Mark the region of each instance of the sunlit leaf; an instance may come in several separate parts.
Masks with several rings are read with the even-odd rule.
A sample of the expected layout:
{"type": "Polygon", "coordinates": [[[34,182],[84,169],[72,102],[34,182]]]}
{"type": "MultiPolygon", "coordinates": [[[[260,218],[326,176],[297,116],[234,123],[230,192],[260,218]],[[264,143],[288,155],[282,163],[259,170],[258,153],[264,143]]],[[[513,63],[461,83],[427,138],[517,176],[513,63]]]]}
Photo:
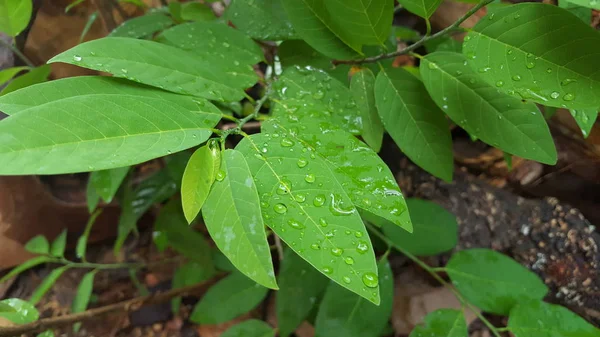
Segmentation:
{"type": "Polygon", "coordinates": [[[340,35],[341,39],[351,46],[355,50],[360,51],[363,45],[384,45],[391,32],[393,18],[394,6],[393,1],[383,0],[333,0],[324,2],[329,12],[335,32],[340,35]]]}
{"type": "Polygon", "coordinates": [[[468,335],[467,325],[465,319],[464,314],[462,311],[451,309],[438,309],[438,310],[428,313],[424,320],[424,325],[420,325],[414,328],[408,337],[420,337],[424,336],[433,337],[464,337],[468,335]]]}
{"type": "Polygon", "coordinates": [[[126,21],[111,32],[108,36],[115,37],[144,38],[152,36],[154,33],[159,32],[175,24],[170,17],[159,13],[155,13],[132,18],[126,21]]]}
{"type": "Polygon", "coordinates": [[[221,164],[221,153],[217,143],[210,143],[203,146],[196,150],[188,162],[183,175],[181,190],[183,211],[188,223],[192,223],[203,206],[209,194],[212,185],[213,185],[221,164]]]}
{"type": "Polygon", "coordinates": [[[34,322],[38,320],[39,314],[37,310],[34,305],[29,302],[16,298],[11,298],[0,301],[0,317],[9,321],[15,324],[25,324],[34,322]]]}
{"type": "Polygon", "coordinates": [[[4,33],[10,36],[16,36],[27,27],[32,13],[32,0],[0,0],[0,32],[4,33]]]}
{"type": "Polygon", "coordinates": [[[353,94],[354,99],[361,114],[363,127],[362,136],[366,143],[376,152],[380,151],[383,138],[384,129],[376,107],[374,92],[375,77],[369,69],[362,69],[362,70],[354,74],[351,81],[350,88],[353,94]]]}
{"type": "Polygon", "coordinates": [[[242,0],[233,0],[224,15],[229,20],[239,29],[253,38],[261,40],[286,40],[297,37],[291,25],[282,6],[282,0],[256,0],[252,1],[242,0]]]}

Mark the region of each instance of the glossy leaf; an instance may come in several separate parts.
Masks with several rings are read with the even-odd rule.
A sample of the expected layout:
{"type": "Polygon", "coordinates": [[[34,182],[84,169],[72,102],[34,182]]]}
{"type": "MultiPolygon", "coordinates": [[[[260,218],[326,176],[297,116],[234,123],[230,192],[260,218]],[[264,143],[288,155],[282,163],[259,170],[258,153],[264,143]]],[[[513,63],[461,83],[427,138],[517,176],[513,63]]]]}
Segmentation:
{"type": "Polygon", "coordinates": [[[492,86],[482,81],[477,73],[466,65],[467,58],[461,54],[446,52],[437,52],[428,55],[421,61],[420,72],[425,86],[435,102],[455,123],[459,125],[469,133],[485,142],[511,154],[549,164],[556,164],[557,155],[553,140],[548,127],[539,109],[532,103],[526,103],[512,96],[497,91],[506,84],[501,81],[492,86]]]}
{"type": "Polygon", "coordinates": [[[13,78],[14,76],[23,71],[31,69],[30,67],[25,66],[21,66],[19,67],[15,67],[7,68],[3,70],[0,70],[0,86],[1,86],[13,78]]]}
{"type": "Polygon", "coordinates": [[[342,59],[347,59],[355,57],[360,51],[353,50],[350,46],[343,42],[341,37],[332,25],[332,20],[324,1],[316,0],[281,0],[285,11],[296,33],[305,41],[315,49],[328,57],[342,59]]]}
{"type": "Polygon", "coordinates": [[[29,300],[29,302],[33,304],[37,304],[51,287],[55,284],[58,279],[70,266],[64,266],[59,268],[53,269],[44,279],[40,284],[33,292],[29,300]]]}
{"type": "Polygon", "coordinates": [[[85,261],[85,257],[87,248],[87,244],[91,229],[97,218],[102,212],[102,210],[95,210],[90,216],[87,223],[83,233],[78,239],[76,247],[76,256],[81,259],[85,261]]]}
{"type": "Polygon", "coordinates": [[[383,139],[384,128],[376,108],[374,92],[375,77],[369,69],[363,69],[353,75],[350,86],[354,99],[361,114],[363,127],[362,136],[365,141],[375,152],[379,152],[383,139]]]}
{"type": "Polygon", "coordinates": [[[42,235],[37,235],[31,239],[25,244],[24,248],[29,252],[36,254],[49,254],[50,252],[50,245],[47,239],[42,235]]]}
{"type": "Polygon", "coordinates": [[[600,10],[600,1],[596,0],[569,0],[570,3],[576,4],[580,6],[594,9],[599,10],[600,10]]]}
{"type": "Polygon", "coordinates": [[[90,175],[88,184],[92,185],[96,192],[105,202],[110,203],[118,190],[121,184],[127,175],[129,171],[130,167],[121,167],[108,170],[104,170],[92,172],[90,175]]]}
{"type": "Polygon", "coordinates": [[[375,98],[378,111],[386,130],[404,153],[415,163],[430,173],[447,181],[452,181],[453,165],[453,157],[451,140],[449,128],[442,111],[438,108],[430,97],[421,81],[403,69],[388,69],[381,70],[377,76],[375,86],[375,98]]]}
{"type": "Polygon", "coordinates": [[[198,324],[217,324],[225,322],[235,318],[251,310],[259,304],[267,296],[268,289],[257,284],[240,273],[234,272],[210,288],[195,307],[190,317],[191,321],[198,324]]]}
{"type": "Polygon", "coordinates": [[[384,0],[333,0],[324,2],[332,20],[336,32],[340,35],[341,39],[351,46],[354,50],[361,51],[362,45],[384,45],[389,36],[391,31],[394,11],[394,5],[392,1],[384,0]]]}
{"type": "Polygon", "coordinates": [[[387,238],[395,245],[405,250],[414,255],[421,256],[433,256],[450,250],[455,247],[458,241],[458,225],[455,216],[442,207],[433,202],[424,200],[411,198],[406,200],[415,232],[409,233],[388,222],[381,223],[382,230],[387,238]]]}
{"type": "Polygon", "coordinates": [[[18,325],[30,323],[37,321],[39,317],[38,311],[32,303],[16,298],[9,298],[11,299],[0,300],[0,317],[18,325]]]}
{"type": "Polygon", "coordinates": [[[27,270],[36,266],[50,261],[51,259],[46,256],[39,256],[28,260],[20,264],[14,268],[8,273],[1,278],[0,279],[0,284],[5,282],[14,276],[15,276],[26,270],[27,270]]]}
{"type": "Polygon", "coordinates": [[[275,330],[265,322],[253,319],[250,319],[238,324],[231,327],[222,334],[221,337],[275,337],[275,330]]]}
{"type": "Polygon", "coordinates": [[[332,77],[336,79],[340,82],[346,84],[348,83],[348,74],[351,66],[342,64],[334,67],[331,63],[331,59],[317,51],[305,42],[301,40],[289,40],[280,44],[278,48],[278,54],[281,64],[284,69],[295,66],[299,66],[302,68],[310,67],[322,70],[326,72],[332,77]]]}
{"type": "Polygon", "coordinates": [[[503,8],[481,20],[465,38],[463,52],[468,57],[470,66],[480,72],[480,76],[491,85],[501,82],[505,84],[499,90],[524,99],[549,106],[575,109],[600,107],[600,73],[595,63],[600,52],[600,34],[574,15],[563,9],[552,5],[537,3],[523,3],[503,8]]]}
{"type": "Polygon", "coordinates": [[[595,337],[600,336],[600,330],[577,315],[564,307],[539,301],[529,300],[531,301],[524,301],[516,305],[510,312],[508,323],[508,330],[512,332],[515,337],[595,337]]]}
{"type": "Polygon", "coordinates": [[[252,1],[242,0],[233,0],[225,13],[225,17],[229,20],[239,29],[247,34],[251,37],[260,40],[274,40],[274,41],[291,39],[296,37],[296,34],[282,7],[282,0],[256,0],[252,1]]]}
{"type": "Polygon", "coordinates": [[[16,36],[27,27],[32,13],[32,0],[0,0],[0,32],[4,33],[10,36],[16,36]]]}
{"type": "Polygon", "coordinates": [[[0,97],[8,94],[17,90],[31,86],[35,84],[46,82],[49,76],[51,71],[50,66],[46,65],[43,65],[32,69],[27,73],[22,75],[15,78],[5,87],[0,92],[0,97]]]}
{"type": "MultiPolygon", "coordinates": [[[[20,102],[21,110],[16,114],[0,122],[0,133],[4,136],[0,148],[0,160],[12,163],[0,169],[0,174],[51,174],[99,170],[136,164],[157,157],[192,147],[206,140],[212,133],[211,129],[221,118],[221,112],[208,102],[151,89],[155,93],[146,95],[114,94],[119,85],[107,89],[108,94],[79,94],[69,85],[53,85],[56,81],[30,88],[37,98],[45,91],[50,95],[40,100],[38,105],[24,109],[20,102]],[[159,96],[152,99],[149,95],[159,96]]],[[[16,103],[25,99],[20,92],[0,98],[0,109],[16,111],[16,103]]],[[[78,83],[85,85],[85,81],[75,81],[78,83]]],[[[89,87],[80,91],[94,90],[89,87]]]]}
{"type": "Polygon", "coordinates": [[[142,38],[150,37],[154,34],[174,25],[173,20],[168,16],[158,13],[153,14],[149,14],[129,19],[112,31],[108,36],[115,37],[142,38]]]}
{"type": "Polygon", "coordinates": [[[598,109],[592,109],[569,110],[571,114],[580,128],[584,137],[587,138],[591,131],[598,116],[598,109]]]}
{"type": "Polygon", "coordinates": [[[442,2],[442,0],[399,0],[399,2],[406,10],[423,18],[428,19],[436,10],[442,2]]]}
{"type": "Polygon", "coordinates": [[[216,245],[229,259],[238,270],[257,283],[268,288],[278,289],[273,268],[269,246],[262,217],[259,196],[249,167],[241,152],[234,150],[225,150],[223,154],[223,158],[217,179],[207,199],[203,213],[203,217],[208,230],[216,245]]]}
{"type": "Polygon", "coordinates": [[[54,240],[51,245],[50,250],[50,255],[54,256],[55,257],[63,257],[65,252],[67,237],[67,231],[65,228],[54,240]]]}
{"type": "Polygon", "coordinates": [[[118,37],[107,37],[80,44],[52,58],[49,63],[63,62],[90,69],[111,73],[114,77],[124,78],[174,92],[201,97],[214,100],[238,100],[242,98],[244,89],[253,85],[257,79],[256,74],[248,66],[247,71],[241,72],[239,67],[233,68],[234,62],[228,58],[227,63],[221,59],[205,57],[200,58],[189,52],[161,43],[150,41],[118,37]]]}
{"type": "Polygon", "coordinates": [[[420,337],[424,336],[433,337],[464,337],[468,336],[468,330],[463,311],[451,309],[439,309],[430,313],[425,317],[424,324],[414,328],[408,337],[420,337]]]}
{"type": "Polygon", "coordinates": [[[273,128],[267,132],[246,137],[236,148],[244,154],[254,178],[260,197],[263,216],[267,225],[291,248],[308,262],[331,279],[352,291],[378,304],[379,296],[377,289],[366,287],[362,281],[364,275],[370,276],[376,272],[375,257],[362,221],[349,197],[325,160],[319,156],[310,157],[314,149],[295,140],[287,130],[273,128]]]}
{"type": "Polygon", "coordinates": [[[505,255],[489,249],[468,249],[453,254],[445,269],[457,289],[467,300],[485,311],[505,316],[515,304],[526,299],[542,299],[549,290],[535,274],[505,255]]]}
{"type": "Polygon", "coordinates": [[[92,271],[87,273],[82,277],[81,281],[78,286],[76,294],[71,307],[71,313],[77,313],[82,312],[86,310],[88,306],[93,290],[94,278],[97,271],[92,271]]]}
{"type": "MultiPolygon", "coordinates": [[[[214,274],[214,268],[194,261],[181,265],[175,272],[173,277],[172,286],[173,289],[179,288],[196,284],[210,279],[214,274]]],[[[176,315],[178,314],[181,302],[181,297],[177,297],[171,300],[171,304],[172,312],[176,315]]]]}
{"type": "Polygon", "coordinates": [[[559,0],[558,3],[559,7],[563,8],[567,10],[576,16],[580,18],[583,22],[587,24],[591,24],[592,15],[592,11],[590,8],[578,5],[572,2],[565,0],[559,0]]]}
{"type": "Polygon", "coordinates": [[[393,291],[394,285],[393,275],[389,264],[387,260],[378,262],[379,278],[374,280],[379,284],[382,302],[377,306],[368,302],[364,299],[353,294],[333,283],[330,284],[326,291],[320,306],[315,325],[315,335],[320,336],[368,337],[376,337],[381,336],[382,331],[386,326],[391,315],[394,295],[393,291]]]}
{"type": "Polygon", "coordinates": [[[183,4],[182,5],[180,15],[183,20],[192,21],[210,21],[215,19],[216,17],[211,8],[205,4],[194,2],[188,2],[183,4]]]}
{"type": "Polygon", "coordinates": [[[280,331],[280,336],[285,337],[289,336],[307,317],[317,304],[317,301],[329,283],[327,278],[300,257],[291,249],[286,249],[278,276],[279,290],[276,294],[276,310],[278,326],[280,331]]]}
{"type": "Polygon", "coordinates": [[[183,211],[188,223],[192,223],[202,208],[209,194],[212,185],[213,185],[221,164],[221,153],[217,143],[210,143],[203,146],[196,150],[188,162],[183,175],[181,191],[183,211]]]}

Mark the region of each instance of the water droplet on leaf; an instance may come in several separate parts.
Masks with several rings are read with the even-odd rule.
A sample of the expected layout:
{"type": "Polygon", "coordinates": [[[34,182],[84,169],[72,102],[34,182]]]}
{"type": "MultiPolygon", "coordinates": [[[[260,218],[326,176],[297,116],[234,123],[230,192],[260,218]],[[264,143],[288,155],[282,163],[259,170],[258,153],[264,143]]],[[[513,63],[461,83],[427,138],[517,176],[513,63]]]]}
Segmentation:
{"type": "Polygon", "coordinates": [[[364,285],[370,288],[374,288],[378,287],[378,277],[374,273],[368,272],[364,274],[363,275],[362,280],[364,285]]]}

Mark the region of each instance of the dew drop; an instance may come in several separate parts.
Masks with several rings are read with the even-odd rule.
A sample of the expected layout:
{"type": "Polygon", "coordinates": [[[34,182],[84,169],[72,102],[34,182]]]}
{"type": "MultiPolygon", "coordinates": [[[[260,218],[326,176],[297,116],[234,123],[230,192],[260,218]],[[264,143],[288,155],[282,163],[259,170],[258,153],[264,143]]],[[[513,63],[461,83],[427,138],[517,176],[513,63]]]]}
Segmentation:
{"type": "Polygon", "coordinates": [[[520,81],[521,80],[521,76],[519,75],[514,75],[513,77],[512,75],[512,80],[516,81],[520,81]]]}
{"type": "Polygon", "coordinates": [[[320,90],[317,90],[317,91],[313,93],[312,97],[319,100],[323,98],[324,96],[324,92],[320,90]]]}
{"type": "Polygon", "coordinates": [[[354,263],[354,259],[351,257],[346,257],[345,256],[344,261],[347,265],[353,265],[354,263]]]}
{"type": "Polygon", "coordinates": [[[352,282],[351,281],[350,277],[346,276],[345,275],[342,279],[344,283],[348,284],[352,282]]]}
{"type": "Polygon", "coordinates": [[[567,78],[567,79],[562,80],[560,84],[563,86],[566,86],[577,81],[578,80],[572,79],[567,78]]]}
{"type": "Polygon", "coordinates": [[[281,203],[275,204],[273,208],[276,213],[281,214],[285,214],[287,211],[287,206],[281,203]]]}
{"type": "Polygon", "coordinates": [[[555,91],[550,94],[551,98],[556,99],[560,96],[560,93],[555,91]]]}
{"type": "Polygon", "coordinates": [[[305,181],[309,183],[314,183],[316,179],[315,175],[311,173],[305,176],[305,181]]]}
{"type": "Polygon", "coordinates": [[[305,201],[306,200],[306,196],[303,194],[299,194],[301,193],[294,195],[294,200],[301,203],[305,201]]]}
{"type": "Polygon", "coordinates": [[[364,234],[362,232],[358,231],[357,230],[354,234],[354,235],[356,238],[360,238],[363,237],[364,234]]]}
{"type": "Polygon", "coordinates": [[[533,62],[527,62],[526,64],[526,68],[529,69],[531,69],[535,67],[535,63],[533,62]]]}
{"type": "Polygon", "coordinates": [[[364,285],[370,288],[374,288],[378,287],[378,277],[374,273],[368,272],[364,274],[363,273],[362,280],[364,285]]]}
{"type": "Polygon", "coordinates": [[[293,220],[289,220],[288,223],[289,226],[295,229],[304,229],[305,227],[304,225],[297,221],[292,219],[293,220]]]}
{"type": "Polygon", "coordinates": [[[82,61],[82,57],[79,55],[74,55],[73,58],[74,61],[78,62],[82,61]]]}
{"type": "Polygon", "coordinates": [[[575,99],[575,95],[571,93],[568,93],[564,95],[563,98],[564,101],[571,101],[575,99]]]}
{"type": "Polygon", "coordinates": [[[489,15],[488,20],[490,20],[490,21],[494,19],[495,13],[491,13],[493,14],[489,15]]]}
{"type": "Polygon", "coordinates": [[[307,166],[308,162],[306,159],[302,158],[300,158],[299,160],[298,158],[297,165],[299,168],[303,168],[303,167],[307,166]]]}
{"type": "Polygon", "coordinates": [[[320,244],[318,243],[314,243],[310,245],[311,249],[316,250],[320,250],[321,248],[320,244]]]}
{"type": "Polygon", "coordinates": [[[332,274],[333,272],[333,268],[326,266],[327,267],[323,267],[322,271],[326,274],[332,274]]]}
{"type": "Polygon", "coordinates": [[[512,49],[508,49],[507,52],[508,55],[510,55],[514,52],[513,51],[512,49]]]}
{"type": "Polygon", "coordinates": [[[321,194],[316,196],[315,197],[313,201],[313,205],[317,207],[319,207],[323,206],[326,200],[325,196],[321,194]]]}
{"type": "Polygon", "coordinates": [[[504,84],[504,82],[502,81],[497,81],[496,83],[496,87],[502,87],[504,84]]]}
{"type": "Polygon", "coordinates": [[[337,257],[341,256],[343,253],[343,249],[335,247],[331,249],[331,254],[337,257]]]}
{"type": "Polygon", "coordinates": [[[223,181],[226,176],[226,175],[225,171],[221,170],[217,173],[216,178],[216,180],[219,181],[223,181]]]}
{"type": "Polygon", "coordinates": [[[280,142],[280,145],[284,147],[292,147],[294,145],[294,141],[291,140],[287,138],[282,138],[280,142]]]}
{"type": "Polygon", "coordinates": [[[357,248],[356,247],[357,252],[361,254],[365,254],[369,249],[368,243],[364,240],[360,240],[358,243],[357,248]]]}
{"type": "Polygon", "coordinates": [[[548,73],[552,73],[552,69],[551,68],[547,68],[546,72],[548,73]]]}
{"type": "Polygon", "coordinates": [[[432,62],[428,62],[428,68],[431,69],[437,69],[440,67],[436,66],[438,65],[432,62]]]}
{"type": "Polygon", "coordinates": [[[328,224],[325,218],[320,218],[319,221],[320,226],[323,227],[327,227],[328,225],[328,224]]]}

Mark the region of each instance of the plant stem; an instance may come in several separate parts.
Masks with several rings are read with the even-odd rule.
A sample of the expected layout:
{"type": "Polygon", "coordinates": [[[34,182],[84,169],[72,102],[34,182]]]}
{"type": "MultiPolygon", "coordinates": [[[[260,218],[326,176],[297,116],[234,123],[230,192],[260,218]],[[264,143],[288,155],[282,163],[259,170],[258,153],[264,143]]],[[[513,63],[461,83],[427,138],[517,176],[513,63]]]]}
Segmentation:
{"type": "Polygon", "coordinates": [[[494,0],[483,0],[472,8],[454,23],[442,30],[432,35],[426,36],[413,44],[407,47],[397,51],[366,58],[351,60],[333,60],[332,65],[347,64],[354,64],[373,63],[385,59],[392,58],[397,56],[406,54],[422,46],[426,42],[447,34],[448,34],[456,28],[480,9],[492,2],[494,0]]]}
{"type": "Polygon", "coordinates": [[[12,50],[15,55],[20,59],[28,66],[32,68],[36,66],[18,49],[13,43],[8,43],[4,41],[4,40],[0,38],[0,44],[12,50]]]}
{"type": "Polygon", "coordinates": [[[222,132],[221,138],[221,142],[224,142],[227,137],[231,134],[242,134],[242,129],[245,124],[254,119],[256,119],[259,115],[260,110],[264,104],[270,97],[271,90],[269,85],[267,87],[264,96],[259,99],[256,103],[255,108],[253,112],[247,116],[241,119],[237,120],[237,127],[226,130],[222,132]]]}

